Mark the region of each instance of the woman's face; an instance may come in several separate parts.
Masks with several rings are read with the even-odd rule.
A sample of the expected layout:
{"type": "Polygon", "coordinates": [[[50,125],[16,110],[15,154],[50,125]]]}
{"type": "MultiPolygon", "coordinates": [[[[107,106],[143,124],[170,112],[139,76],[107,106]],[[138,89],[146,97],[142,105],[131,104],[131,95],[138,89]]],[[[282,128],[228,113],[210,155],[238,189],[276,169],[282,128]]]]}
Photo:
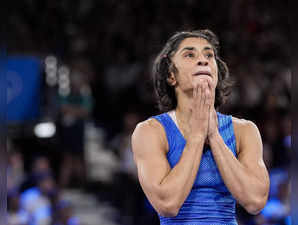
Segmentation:
{"type": "Polygon", "coordinates": [[[206,39],[194,37],[183,39],[175,54],[172,58],[172,61],[176,67],[177,71],[171,73],[170,79],[168,79],[169,84],[174,86],[183,91],[191,91],[198,83],[203,81],[204,79],[208,79],[212,82],[214,87],[216,87],[218,80],[218,68],[215,57],[215,54],[212,46],[206,39]]]}

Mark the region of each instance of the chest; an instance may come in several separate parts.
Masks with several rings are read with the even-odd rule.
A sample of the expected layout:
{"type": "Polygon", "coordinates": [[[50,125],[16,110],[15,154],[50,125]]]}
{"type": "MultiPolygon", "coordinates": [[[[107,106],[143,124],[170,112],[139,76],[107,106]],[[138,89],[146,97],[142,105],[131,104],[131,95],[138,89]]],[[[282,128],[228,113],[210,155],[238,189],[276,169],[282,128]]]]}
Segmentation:
{"type": "MultiPolygon", "coordinates": [[[[223,182],[223,180],[221,176],[211,151],[209,148],[205,148],[202,155],[199,168],[196,177],[193,187],[193,189],[204,188],[212,188],[217,189],[221,191],[226,191],[226,188],[223,182]]],[[[169,146],[174,149],[170,149],[170,153],[168,156],[168,160],[171,167],[173,168],[179,161],[184,149],[185,143],[176,144],[169,146]]]]}

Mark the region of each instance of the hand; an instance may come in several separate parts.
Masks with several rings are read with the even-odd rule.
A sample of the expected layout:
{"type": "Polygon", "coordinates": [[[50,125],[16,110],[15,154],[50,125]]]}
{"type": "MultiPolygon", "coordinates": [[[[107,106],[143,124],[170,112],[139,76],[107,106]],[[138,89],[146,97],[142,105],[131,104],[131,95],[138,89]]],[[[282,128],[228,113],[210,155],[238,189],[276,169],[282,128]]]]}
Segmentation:
{"type": "Polygon", "coordinates": [[[218,131],[218,121],[216,112],[214,106],[212,107],[210,107],[209,116],[209,123],[207,137],[208,143],[209,145],[209,141],[218,131]]]}
{"type": "Polygon", "coordinates": [[[203,81],[196,84],[195,85],[193,89],[193,102],[191,110],[191,116],[189,122],[189,132],[187,135],[188,137],[192,137],[196,138],[199,137],[204,139],[205,140],[207,136],[208,132],[208,128],[210,109],[212,103],[211,92],[209,87],[208,86],[208,82],[205,80],[201,80],[203,81]]]}
{"type": "Polygon", "coordinates": [[[209,120],[208,129],[207,138],[208,144],[211,137],[218,132],[218,121],[216,111],[214,107],[215,99],[215,87],[211,81],[207,80],[209,89],[210,89],[211,95],[211,105],[209,111],[209,120]]]}

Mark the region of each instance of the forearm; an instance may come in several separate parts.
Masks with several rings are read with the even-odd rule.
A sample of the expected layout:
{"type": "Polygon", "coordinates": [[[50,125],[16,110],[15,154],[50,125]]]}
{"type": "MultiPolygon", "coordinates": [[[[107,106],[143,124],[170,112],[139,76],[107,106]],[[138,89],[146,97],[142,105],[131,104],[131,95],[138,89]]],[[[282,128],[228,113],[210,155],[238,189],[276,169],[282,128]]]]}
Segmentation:
{"type": "Polygon", "coordinates": [[[195,139],[197,140],[192,139],[187,142],[184,149],[180,159],[178,163],[174,166],[160,183],[160,187],[165,201],[172,201],[179,209],[189,194],[195,180],[197,174],[201,159],[203,148],[204,142],[204,138],[200,139],[195,139]]]}
{"type": "Polygon", "coordinates": [[[262,174],[258,175],[244,166],[234,155],[229,149],[224,142],[224,141],[218,132],[209,139],[209,140],[212,153],[222,178],[225,184],[231,193],[238,202],[251,213],[255,213],[253,209],[261,208],[262,202],[266,203],[267,193],[267,188],[266,183],[262,178],[262,174]]]}

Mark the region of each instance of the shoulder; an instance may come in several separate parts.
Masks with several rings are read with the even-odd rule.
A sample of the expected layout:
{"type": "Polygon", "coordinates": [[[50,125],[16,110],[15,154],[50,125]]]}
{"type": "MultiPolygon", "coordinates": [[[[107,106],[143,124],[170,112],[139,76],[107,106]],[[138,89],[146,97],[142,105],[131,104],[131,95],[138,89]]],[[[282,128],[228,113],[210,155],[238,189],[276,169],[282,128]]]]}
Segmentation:
{"type": "Polygon", "coordinates": [[[22,193],[21,192],[20,198],[21,204],[26,204],[31,201],[34,201],[40,196],[40,192],[38,188],[34,187],[30,188],[26,190],[22,193]]]}
{"type": "Polygon", "coordinates": [[[250,132],[258,132],[258,129],[255,123],[249,120],[237,118],[232,116],[232,120],[234,128],[236,134],[234,135],[250,132]]]}
{"type": "Polygon", "coordinates": [[[154,134],[161,132],[162,132],[163,128],[161,124],[155,119],[154,118],[150,118],[146,120],[138,123],[135,128],[133,133],[132,136],[133,139],[139,136],[139,135],[154,134]]]}
{"type": "Polygon", "coordinates": [[[248,129],[257,129],[257,127],[254,122],[250,121],[251,120],[242,119],[232,116],[232,121],[235,129],[241,129],[239,130],[248,129]]]}
{"type": "Polygon", "coordinates": [[[137,125],[131,137],[132,144],[133,150],[134,151],[139,148],[133,146],[137,146],[148,145],[148,143],[153,144],[157,144],[162,145],[163,149],[167,149],[167,143],[166,134],[164,129],[160,122],[153,118],[148,119],[137,124],[137,125]]]}
{"type": "Polygon", "coordinates": [[[233,124],[235,137],[236,139],[237,150],[239,153],[239,148],[244,141],[247,137],[253,137],[257,139],[261,139],[260,135],[259,130],[255,123],[249,120],[237,118],[232,116],[232,120],[233,124]]]}

